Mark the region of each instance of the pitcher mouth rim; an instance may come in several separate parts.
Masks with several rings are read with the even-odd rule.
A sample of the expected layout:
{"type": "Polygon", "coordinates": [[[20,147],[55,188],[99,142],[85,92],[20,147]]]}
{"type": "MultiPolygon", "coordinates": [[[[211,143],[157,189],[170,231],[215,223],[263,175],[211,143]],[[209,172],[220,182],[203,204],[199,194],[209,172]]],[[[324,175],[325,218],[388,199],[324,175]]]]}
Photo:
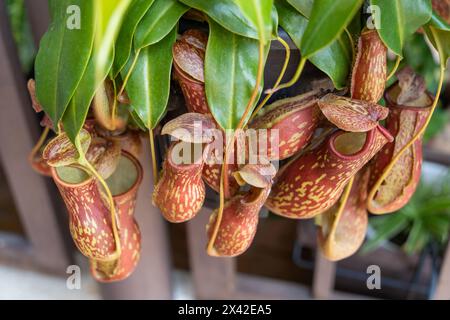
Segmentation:
{"type": "MultiPolygon", "coordinates": [[[[57,184],[61,184],[62,186],[71,188],[80,187],[84,186],[90,183],[94,178],[94,177],[88,174],[88,178],[85,180],[81,182],[77,183],[71,183],[64,180],[60,177],[57,171],[57,167],[51,167],[51,174],[53,178],[57,183],[57,184]]],[[[70,165],[66,167],[73,167],[83,171],[87,173],[87,171],[83,168],[74,165],[70,165]]]]}
{"type": "Polygon", "coordinates": [[[375,130],[379,130],[375,128],[367,132],[353,132],[356,133],[365,133],[366,135],[364,144],[361,148],[360,150],[355,153],[348,155],[346,155],[340,152],[336,149],[335,142],[338,137],[349,132],[341,130],[339,130],[332,134],[332,135],[329,139],[328,143],[332,152],[341,159],[348,160],[355,160],[359,158],[366,153],[372,144],[374,140],[375,136],[375,130]]]}
{"type": "MultiPolygon", "coordinates": [[[[130,153],[122,149],[121,156],[127,157],[131,161],[132,161],[136,168],[137,172],[137,177],[132,186],[125,191],[113,196],[113,198],[119,198],[129,193],[134,190],[139,186],[142,181],[143,177],[143,170],[139,160],[130,153]]],[[[51,173],[54,180],[59,184],[65,187],[72,188],[82,187],[92,182],[92,180],[95,180],[95,177],[90,175],[87,179],[81,182],[77,183],[70,183],[63,180],[59,175],[56,167],[51,167],[51,173]]],[[[81,170],[86,171],[84,168],[80,168],[76,167],[81,170]]]]}

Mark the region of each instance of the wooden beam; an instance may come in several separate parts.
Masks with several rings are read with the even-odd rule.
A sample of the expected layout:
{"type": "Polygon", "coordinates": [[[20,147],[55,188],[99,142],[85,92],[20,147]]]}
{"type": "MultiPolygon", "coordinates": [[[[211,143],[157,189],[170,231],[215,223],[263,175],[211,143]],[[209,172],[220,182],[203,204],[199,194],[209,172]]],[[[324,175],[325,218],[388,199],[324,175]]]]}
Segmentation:
{"type": "Polygon", "coordinates": [[[203,208],[195,218],[189,222],[187,227],[188,237],[190,266],[193,279],[195,294],[196,298],[201,299],[217,299],[230,298],[235,290],[236,284],[236,262],[234,258],[220,258],[208,256],[205,249],[207,244],[206,230],[205,228],[208,222],[212,210],[208,208],[203,208]]]}
{"type": "Polygon", "coordinates": [[[322,254],[318,248],[316,251],[316,255],[314,272],[312,290],[313,297],[316,299],[329,299],[334,292],[334,287],[336,268],[336,264],[326,259],[322,254]]]}
{"type": "Polygon", "coordinates": [[[62,234],[57,221],[57,214],[66,214],[56,211],[52,196],[55,192],[50,193],[49,181],[33,172],[27,160],[28,155],[39,135],[37,123],[31,104],[27,95],[26,80],[22,74],[16,48],[12,38],[7,14],[3,1],[0,7],[0,71],[0,109],[2,113],[0,120],[0,158],[17,208],[29,240],[33,246],[33,253],[37,262],[46,267],[63,274],[71,261],[65,244],[65,238],[62,234]]]}
{"type": "Polygon", "coordinates": [[[450,300],[450,245],[447,245],[447,248],[444,257],[443,263],[440,272],[438,283],[435,294],[434,295],[434,299],[439,300],[450,300]]]}
{"type": "Polygon", "coordinates": [[[142,184],[139,190],[135,215],[141,231],[142,243],[140,262],[135,271],[129,278],[124,281],[110,284],[101,284],[101,291],[104,298],[109,299],[172,299],[171,265],[169,239],[167,226],[159,210],[151,204],[151,195],[153,191],[153,181],[150,156],[150,148],[148,143],[144,143],[143,154],[141,158],[141,163],[144,170],[144,175],[142,184]]]}

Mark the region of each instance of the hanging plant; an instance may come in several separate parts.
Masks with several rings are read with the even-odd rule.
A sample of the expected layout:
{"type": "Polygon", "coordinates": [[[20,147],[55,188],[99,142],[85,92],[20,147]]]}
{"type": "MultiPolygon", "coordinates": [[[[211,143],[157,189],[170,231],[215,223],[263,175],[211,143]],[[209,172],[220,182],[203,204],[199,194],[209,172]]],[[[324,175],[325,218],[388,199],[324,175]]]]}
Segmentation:
{"type": "Polygon", "coordinates": [[[423,134],[437,105],[449,53],[450,27],[433,9],[430,0],[407,1],[373,0],[369,3],[382,11],[381,19],[373,12],[374,25],[362,24],[367,9],[362,0],[338,2],[330,0],[299,1],[294,0],[87,0],[49,0],[52,22],[41,43],[35,66],[35,81],[28,82],[35,112],[44,111],[44,133],[30,155],[30,163],[38,172],[53,177],[68,208],[71,235],[80,251],[90,259],[92,275],[99,281],[116,281],[126,278],[138,263],[140,247],[139,227],[132,214],[137,190],[142,174],[138,159],[142,149],[141,130],[149,139],[155,188],[150,202],[161,209],[163,216],[171,222],[183,222],[195,218],[203,205],[206,184],[218,193],[218,207],[211,216],[207,228],[207,252],[213,256],[235,256],[245,252],[256,233],[260,210],[264,205],[276,214],[293,219],[317,218],[319,225],[318,241],[326,256],[334,261],[354,254],[362,243],[367,225],[367,212],[386,213],[399,209],[408,202],[419,180],[423,134]],[[397,74],[399,81],[385,91],[385,82],[395,74],[409,36],[420,29],[440,55],[440,81],[435,98],[424,91],[424,82],[404,71],[397,74]],[[266,104],[274,93],[298,82],[307,62],[319,68],[330,80],[313,85],[310,91],[266,104]],[[180,85],[188,112],[174,119],[166,119],[172,78],[180,85]],[[282,28],[302,54],[292,79],[282,84],[290,58],[290,45],[280,36],[282,28]],[[286,50],[285,60],[280,71],[266,65],[270,44],[278,40],[286,50]],[[157,163],[155,140],[157,134],[170,136],[173,140],[161,164],[157,163]],[[201,29],[179,30],[179,19],[194,19],[201,24],[201,29]],[[264,70],[279,75],[273,86],[264,92],[264,70]],[[387,50],[397,55],[395,66],[388,71],[387,50]],[[72,5],[80,7],[80,17],[69,16],[66,8],[72,5]],[[287,160],[277,173],[271,161],[287,160]],[[378,104],[384,93],[387,107],[378,104]]]}

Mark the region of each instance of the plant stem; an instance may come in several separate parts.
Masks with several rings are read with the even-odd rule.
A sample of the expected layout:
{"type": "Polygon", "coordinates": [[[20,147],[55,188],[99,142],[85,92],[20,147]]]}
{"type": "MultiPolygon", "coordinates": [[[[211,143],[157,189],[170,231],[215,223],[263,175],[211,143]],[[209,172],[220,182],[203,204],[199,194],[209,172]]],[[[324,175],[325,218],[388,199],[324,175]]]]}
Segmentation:
{"type": "Polygon", "coordinates": [[[113,83],[114,99],[112,108],[111,113],[111,115],[112,127],[114,131],[116,128],[116,121],[117,103],[117,86],[115,80],[116,79],[111,79],[112,83],[113,83]]]}
{"type": "Polygon", "coordinates": [[[80,142],[79,136],[78,134],[75,140],[75,145],[79,154],[78,163],[82,166],[86,167],[94,176],[100,183],[106,193],[108,200],[110,210],[111,218],[112,229],[116,248],[114,254],[106,259],[96,259],[102,261],[110,261],[115,260],[119,258],[121,254],[121,247],[119,233],[117,223],[115,205],[112,194],[106,182],[96,170],[89,162],[86,158],[80,142]]]}
{"type": "Polygon", "coordinates": [[[211,256],[215,256],[214,244],[218,234],[219,229],[222,219],[224,209],[225,197],[225,192],[228,188],[227,180],[225,180],[225,175],[227,175],[227,163],[229,156],[230,151],[232,146],[233,146],[237,131],[243,128],[246,119],[251,110],[254,103],[257,97],[262,80],[264,69],[264,42],[260,41],[259,44],[259,61],[256,82],[254,90],[250,99],[245,109],[244,113],[239,122],[237,127],[234,132],[231,139],[227,143],[224,156],[224,162],[222,165],[220,180],[219,207],[217,214],[216,220],[211,238],[208,243],[207,248],[207,253],[211,256]]]}
{"type": "MultiPolygon", "coordinates": [[[[279,76],[274,85],[274,88],[278,87],[282,80],[284,76],[288,66],[290,60],[290,56],[291,54],[289,46],[286,41],[280,37],[277,37],[277,40],[282,44],[285,49],[285,58],[283,66],[280,72],[279,76]]],[[[267,94],[261,103],[257,106],[253,112],[251,117],[250,120],[254,119],[254,118],[260,110],[264,107],[268,100],[272,97],[273,93],[272,91],[271,93],[267,94]]]]}
{"type": "Polygon", "coordinates": [[[300,61],[296,71],[293,77],[290,81],[279,86],[275,88],[269,90],[265,93],[272,94],[282,89],[288,88],[289,87],[293,85],[297,82],[301,75],[305,64],[307,59],[304,57],[302,57],[300,61]]]}
{"type": "Polygon", "coordinates": [[[156,159],[156,153],[155,149],[154,136],[153,129],[149,129],[149,138],[151,151],[152,165],[152,170],[153,176],[154,186],[157,184],[158,180],[158,171],[156,159]]]}
{"type": "Polygon", "coordinates": [[[136,65],[140,52],[141,49],[138,49],[135,54],[135,56],[128,72],[124,80],[120,90],[117,96],[123,95],[122,94],[126,87],[128,81],[136,65]]]}
{"type": "Polygon", "coordinates": [[[340,204],[338,210],[335,215],[332,226],[330,230],[329,237],[332,240],[334,238],[334,234],[337,228],[337,226],[339,222],[339,220],[343,213],[347,203],[355,180],[355,176],[350,179],[350,180],[345,188],[340,200],[340,204]]]}
{"type": "Polygon", "coordinates": [[[344,28],[344,30],[349,40],[352,50],[352,57],[354,61],[356,53],[355,50],[355,46],[353,38],[351,34],[347,28],[344,28]]]}
{"type": "Polygon", "coordinates": [[[397,55],[394,67],[393,68],[389,74],[386,79],[386,82],[389,81],[396,72],[399,66],[402,59],[401,57],[397,55]]]}
{"type": "Polygon", "coordinates": [[[37,154],[44,143],[47,137],[50,130],[50,128],[49,127],[45,127],[39,139],[36,144],[33,148],[30,154],[30,159],[33,159],[36,154],[37,154]]]}
{"type": "MultiPolygon", "coordinates": [[[[435,41],[441,58],[440,75],[438,87],[436,95],[434,100],[429,114],[424,125],[414,136],[393,158],[385,169],[380,177],[376,182],[369,194],[367,204],[370,209],[372,202],[373,201],[378,190],[393,168],[397,162],[402,156],[413,144],[418,139],[424,134],[430,122],[438,103],[442,88],[445,75],[445,62],[443,58],[442,51],[442,46],[439,40],[435,36],[435,41]]],[[[434,36],[433,28],[430,29],[434,36]]]]}

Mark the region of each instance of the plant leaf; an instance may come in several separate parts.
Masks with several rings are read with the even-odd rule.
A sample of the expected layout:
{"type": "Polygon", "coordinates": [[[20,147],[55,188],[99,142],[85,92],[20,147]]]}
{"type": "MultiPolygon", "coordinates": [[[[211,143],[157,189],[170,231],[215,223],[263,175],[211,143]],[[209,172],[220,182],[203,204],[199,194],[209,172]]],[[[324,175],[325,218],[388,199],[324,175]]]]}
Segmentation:
{"type": "MultiPolygon", "coordinates": [[[[249,37],[255,39],[259,39],[259,36],[257,26],[253,24],[251,20],[242,12],[235,0],[179,0],[189,6],[205,13],[213,20],[224,28],[232,32],[245,37],[249,37]]],[[[272,31],[276,36],[277,28],[277,14],[275,9],[272,5],[271,22],[272,20],[272,31]]]]}
{"type": "Polygon", "coordinates": [[[380,29],[378,29],[379,34],[386,46],[399,56],[403,57],[402,53],[405,42],[409,36],[430,20],[432,12],[431,0],[417,0],[413,1],[395,0],[371,0],[371,4],[379,7],[381,13],[380,18],[380,29]]]}
{"type": "Polygon", "coordinates": [[[430,21],[427,23],[437,29],[448,31],[450,31],[450,27],[446,21],[440,16],[435,12],[433,10],[430,21]]]}
{"type": "Polygon", "coordinates": [[[351,21],[353,17],[361,6],[364,0],[348,0],[344,1],[326,0],[315,0],[311,13],[308,24],[301,41],[300,50],[305,58],[310,56],[331,43],[338,37],[351,21]]]}
{"type": "MultiPolygon", "coordinates": [[[[170,79],[172,63],[172,47],[176,39],[177,27],[176,25],[170,33],[157,44],[146,47],[140,50],[135,67],[132,72],[126,87],[131,103],[131,107],[139,117],[148,129],[154,129],[165,113],[169,97],[170,87],[170,79]]],[[[130,63],[122,71],[125,75],[130,67],[130,63]]]]}
{"type": "MultiPolygon", "coordinates": [[[[309,61],[326,74],[332,79],[334,85],[337,89],[341,89],[346,86],[352,62],[352,52],[351,45],[346,35],[341,35],[328,46],[320,50],[309,58],[309,61]]],[[[279,16],[279,23],[288,34],[296,46],[300,47],[302,37],[303,37],[308,21],[306,17],[299,13],[284,0],[277,0],[276,4],[279,16]]],[[[305,3],[303,3],[303,7],[307,7],[305,3]]]]}
{"type": "Polygon", "coordinates": [[[213,21],[210,21],[210,33],[206,52],[205,63],[205,89],[208,102],[211,112],[219,125],[224,129],[235,129],[244,113],[245,107],[250,99],[256,83],[256,77],[259,58],[258,41],[240,36],[229,31],[213,21]]]}
{"type": "Polygon", "coordinates": [[[273,0],[235,0],[235,1],[241,9],[245,16],[251,21],[258,31],[259,40],[265,44],[271,38],[272,30],[272,14],[273,0]]]}
{"type": "Polygon", "coordinates": [[[146,127],[145,125],[139,117],[134,110],[129,110],[129,111],[131,117],[129,118],[130,122],[129,124],[134,126],[143,131],[146,131],[146,127]]]}
{"type": "Polygon", "coordinates": [[[407,254],[411,255],[411,254],[420,252],[425,246],[429,238],[429,235],[423,226],[422,221],[416,219],[413,223],[411,228],[407,239],[403,246],[404,249],[407,254]]]}
{"type": "Polygon", "coordinates": [[[288,3],[292,6],[305,17],[309,18],[311,14],[313,5],[314,4],[314,0],[287,0],[288,3]]]}
{"type": "Polygon", "coordinates": [[[375,218],[375,220],[383,220],[382,227],[377,228],[375,237],[368,240],[364,245],[362,249],[362,253],[367,253],[377,248],[384,242],[390,239],[402,231],[408,224],[408,219],[404,215],[396,214],[392,214],[394,215],[383,216],[375,218]]]}
{"type": "Polygon", "coordinates": [[[83,125],[87,115],[88,110],[95,93],[107,76],[112,66],[114,55],[114,44],[123,18],[131,0],[95,0],[94,5],[95,10],[94,12],[96,28],[93,50],[87,67],[67,109],[63,117],[64,129],[73,143],[77,135],[83,125]]]}
{"type": "Polygon", "coordinates": [[[144,16],[137,27],[135,35],[135,50],[157,43],[173,30],[180,17],[190,8],[176,0],[156,0],[155,2],[144,16]]]}
{"type": "Polygon", "coordinates": [[[92,49],[94,34],[94,7],[91,0],[49,0],[52,17],[51,25],[41,41],[35,64],[36,94],[39,102],[46,113],[56,125],[59,122],[87,66],[92,49]],[[79,14],[80,24],[78,29],[76,24],[77,14],[79,14]],[[73,28],[68,26],[71,22],[74,22],[73,28]]]}
{"type": "Polygon", "coordinates": [[[430,24],[426,26],[425,25],[424,29],[428,38],[433,45],[438,51],[439,54],[441,67],[446,68],[448,59],[450,56],[450,31],[444,30],[436,27],[430,24]],[[439,41],[441,47],[440,51],[437,45],[437,41],[439,41]]]}
{"type": "Polygon", "coordinates": [[[115,78],[120,72],[126,64],[130,56],[131,51],[133,42],[133,38],[138,24],[154,2],[154,0],[133,0],[126,14],[126,19],[125,19],[118,35],[117,40],[115,46],[115,57],[113,67],[113,77],[115,78]]]}

